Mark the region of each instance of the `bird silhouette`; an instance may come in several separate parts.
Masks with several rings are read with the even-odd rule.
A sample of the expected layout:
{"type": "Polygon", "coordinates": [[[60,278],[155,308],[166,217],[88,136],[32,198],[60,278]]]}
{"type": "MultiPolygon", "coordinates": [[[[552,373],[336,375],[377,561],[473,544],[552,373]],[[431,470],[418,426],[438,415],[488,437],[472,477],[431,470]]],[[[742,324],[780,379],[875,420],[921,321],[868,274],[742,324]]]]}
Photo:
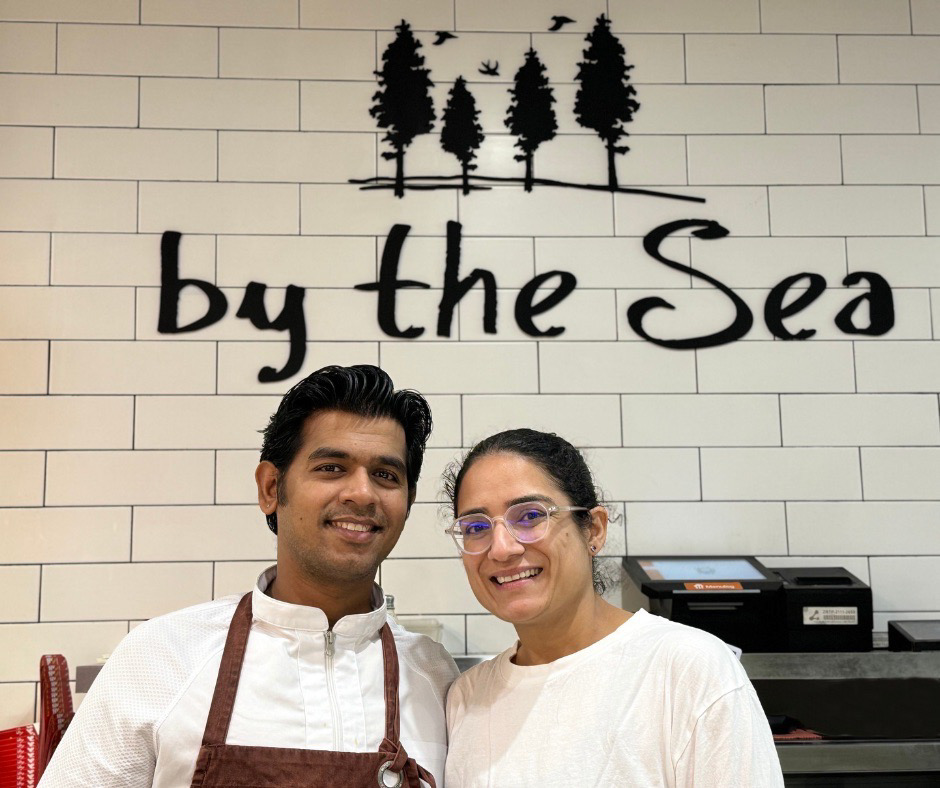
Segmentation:
{"type": "Polygon", "coordinates": [[[497,61],[492,65],[489,60],[481,63],[481,68],[478,69],[479,73],[489,76],[499,76],[499,62],[497,61]]]}
{"type": "Polygon", "coordinates": [[[560,16],[556,15],[551,17],[553,21],[553,25],[547,29],[551,32],[559,31],[564,25],[577,21],[565,16],[560,16]]]}
{"type": "Polygon", "coordinates": [[[435,46],[439,46],[449,39],[454,39],[459,37],[447,31],[437,31],[436,35],[437,37],[433,44],[435,46]]]}

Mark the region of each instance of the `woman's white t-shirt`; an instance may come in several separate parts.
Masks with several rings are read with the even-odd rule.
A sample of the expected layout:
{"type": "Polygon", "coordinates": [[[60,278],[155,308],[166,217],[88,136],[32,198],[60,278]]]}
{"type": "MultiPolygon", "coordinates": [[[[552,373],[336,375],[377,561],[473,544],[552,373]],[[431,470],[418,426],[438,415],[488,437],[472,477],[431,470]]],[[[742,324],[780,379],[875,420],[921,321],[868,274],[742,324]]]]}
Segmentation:
{"type": "Polygon", "coordinates": [[[645,786],[775,788],[784,782],[766,717],[743,668],[725,644],[706,632],[665,620],[641,610],[611,634],[583,650],[545,665],[520,667],[511,662],[516,646],[466,672],[452,685],[446,702],[449,743],[445,781],[448,788],[535,786],[645,786]]]}

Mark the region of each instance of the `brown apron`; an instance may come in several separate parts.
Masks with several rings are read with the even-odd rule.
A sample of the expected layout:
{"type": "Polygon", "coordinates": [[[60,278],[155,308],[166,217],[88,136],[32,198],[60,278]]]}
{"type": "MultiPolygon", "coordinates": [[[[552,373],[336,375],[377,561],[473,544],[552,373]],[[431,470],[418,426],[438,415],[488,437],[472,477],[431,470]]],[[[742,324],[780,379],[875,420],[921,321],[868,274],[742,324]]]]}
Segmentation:
{"type": "Polygon", "coordinates": [[[272,788],[276,786],[360,786],[372,788],[386,785],[419,788],[419,778],[436,788],[433,776],[407,755],[399,740],[400,721],[398,703],[399,667],[394,639],[387,623],[381,630],[384,664],[385,709],[386,724],[385,737],[377,752],[343,752],[225,744],[252,620],[251,592],[239,602],[229,629],[203,739],[192,782],[192,788],[272,788]]]}

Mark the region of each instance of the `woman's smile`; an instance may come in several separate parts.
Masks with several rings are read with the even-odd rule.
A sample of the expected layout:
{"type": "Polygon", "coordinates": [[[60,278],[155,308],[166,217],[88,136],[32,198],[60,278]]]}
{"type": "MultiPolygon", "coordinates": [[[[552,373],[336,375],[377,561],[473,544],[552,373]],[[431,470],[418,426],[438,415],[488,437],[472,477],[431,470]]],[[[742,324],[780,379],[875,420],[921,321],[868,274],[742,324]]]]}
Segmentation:
{"type": "Polygon", "coordinates": [[[509,570],[494,576],[490,579],[502,589],[514,589],[524,587],[527,580],[533,580],[542,573],[542,568],[529,568],[521,569],[509,570]]]}

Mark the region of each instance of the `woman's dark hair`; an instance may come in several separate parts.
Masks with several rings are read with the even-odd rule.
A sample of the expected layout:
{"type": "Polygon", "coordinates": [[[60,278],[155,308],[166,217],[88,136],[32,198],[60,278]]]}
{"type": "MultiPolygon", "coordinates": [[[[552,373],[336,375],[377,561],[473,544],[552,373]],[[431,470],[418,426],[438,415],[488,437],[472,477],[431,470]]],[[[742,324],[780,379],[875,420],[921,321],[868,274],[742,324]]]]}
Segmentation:
{"type": "MultiPolygon", "coordinates": [[[[444,491],[456,516],[459,490],[465,474],[476,461],[486,456],[501,453],[516,454],[536,464],[568,498],[572,505],[585,507],[590,509],[603,504],[591,472],[580,451],[567,441],[554,433],[547,433],[527,428],[518,428],[497,433],[480,441],[464,456],[463,460],[452,462],[444,472],[443,483],[444,491]]],[[[597,557],[592,557],[592,572],[595,591],[600,594],[608,588],[609,584],[597,557]]],[[[577,525],[583,530],[587,530],[591,522],[591,514],[585,510],[570,513],[577,525]]]]}
{"type": "MultiPolygon", "coordinates": [[[[278,501],[282,501],[282,484],[287,470],[302,444],[304,423],[312,414],[326,410],[337,410],[369,418],[389,417],[402,425],[405,434],[407,482],[409,493],[413,494],[421,471],[425,446],[432,427],[432,419],[428,402],[418,393],[411,390],[395,390],[393,382],[386,372],[373,365],[359,365],[344,367],[334,365],[322,368],[295,384],[285,395],[263,431],[263,441],[260,460],[270,462],[279,470],[277,486],[278,501]]],[[[277,534],[277,516],[275,512],[266,516],[269,529],[277,534]]]]}

